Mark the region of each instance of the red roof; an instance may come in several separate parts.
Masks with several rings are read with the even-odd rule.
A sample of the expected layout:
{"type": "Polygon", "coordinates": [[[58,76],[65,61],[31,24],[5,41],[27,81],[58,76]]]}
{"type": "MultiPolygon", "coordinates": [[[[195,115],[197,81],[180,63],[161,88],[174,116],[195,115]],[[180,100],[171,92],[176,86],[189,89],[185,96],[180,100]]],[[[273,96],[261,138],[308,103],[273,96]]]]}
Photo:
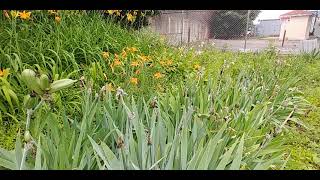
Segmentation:
{"type": "Polygon", "coordinates": [[[309,16],[313,15],[313,13],[309,11],[303,10],[295,10],[291,11],[287,13],[280,15],[280,18],[288,18],[294,16],[309,16]]]}

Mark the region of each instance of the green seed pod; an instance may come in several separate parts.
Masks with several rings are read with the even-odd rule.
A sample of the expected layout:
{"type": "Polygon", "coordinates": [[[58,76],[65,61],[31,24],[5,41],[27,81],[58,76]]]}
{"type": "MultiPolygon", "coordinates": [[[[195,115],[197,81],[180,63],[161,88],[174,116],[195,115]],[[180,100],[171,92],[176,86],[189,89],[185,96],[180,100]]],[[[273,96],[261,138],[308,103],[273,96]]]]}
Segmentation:
{"type": "Polygon", "coordinates": [[[23,74],[21,74],[23,78],[27,78],[31,76],[35,77],[36,75],[36,74],[33,70],[29,69],[25,69],[22,73],[23,74]]]}
{"type": "Polygon", "coordinates": [[[50,88],[49,93],[53,93],[62,89],[67,88],[73,85],[76,81],[77,80],[66,79],[63,79],[55,81],[50,85],[50,88]]]}
{"type": "Polygon", "coordinates": [[[50,85],[48,76],[44,74],[43,73],[40,77],[40,88],[44,91],[48,91],[50,89],[50,85]]]}
{"type": "Polygon", "coordinates": [[[22,80],[25,82],[29,89],[33,90],[34,91],[38,94],[40,95],[44,94],[44,91],[41,90],[40,85],[40,79],[36,77],[36,73],[32,70],[28,69],[26,69],[22,72],[21,76],[22,74],[22,80]]]}
{"type": "Polygon", "coordinates": [[[32,139],[32,137],[29,131],[27,130],[26,132],[25,130],[24,139],[26,142],[30,142],[32,139]]]}

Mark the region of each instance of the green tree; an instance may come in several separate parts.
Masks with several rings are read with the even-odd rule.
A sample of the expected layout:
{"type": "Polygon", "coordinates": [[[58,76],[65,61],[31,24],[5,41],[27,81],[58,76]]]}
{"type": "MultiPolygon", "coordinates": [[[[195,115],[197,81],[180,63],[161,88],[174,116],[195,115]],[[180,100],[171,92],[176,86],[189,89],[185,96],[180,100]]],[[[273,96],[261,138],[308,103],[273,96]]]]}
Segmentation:
{"type": "MultiPolygon", "coordinates": [[[[230,39],[237,38],[241,37],[245,35],[247,20],[248,10],[215,10],[217,11],[213,11],[212,16],[210,23],[211,27],[210,28],[210,32],[211,38],[226,39],[230,39]]],[[[252,10],[251,9],[249,19],[250,17],[249,27],[252,27],[253,23],[253,20],[258,16],[261,11],[257,10],[252,10]]]]}

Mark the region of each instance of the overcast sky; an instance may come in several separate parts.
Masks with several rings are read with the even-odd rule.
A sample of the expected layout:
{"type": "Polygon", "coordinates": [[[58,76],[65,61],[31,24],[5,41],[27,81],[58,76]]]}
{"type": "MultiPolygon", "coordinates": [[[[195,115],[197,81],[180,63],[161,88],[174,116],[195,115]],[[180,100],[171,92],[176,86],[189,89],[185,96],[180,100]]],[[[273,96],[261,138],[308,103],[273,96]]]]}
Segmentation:
{"type": "Polygon", "coordinates": [[[278,19],[280,15],[288,12],[292,10],[261,10],[261,12],[254,22],[255,24],[258,23],[258,20],[267,19],[278,19]]]}

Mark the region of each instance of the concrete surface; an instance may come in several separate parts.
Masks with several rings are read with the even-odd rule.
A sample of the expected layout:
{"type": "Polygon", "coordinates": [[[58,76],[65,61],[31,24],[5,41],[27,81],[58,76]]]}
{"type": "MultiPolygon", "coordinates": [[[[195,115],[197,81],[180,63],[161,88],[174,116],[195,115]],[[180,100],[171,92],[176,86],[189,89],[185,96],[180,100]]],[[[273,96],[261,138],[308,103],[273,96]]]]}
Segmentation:
{"type": "MultiPolygon", "coordinates": [[[[286,41],[285,40],[283,48],[282,45],[281,47],[282,41],[271,39],[272,40],[258,39],[248,39],[246,45],[246,51],[251,51],[258,52],[263,50],[267,48],[271,45],[275,46],[280,52],[281,53],[299,53],[300,51],[300,41],[286,41]]],[[[235,51],[244,51],[244,47],[245,41],[243,40],[223,40],[213,39],[208,42],[212,44],[219,49],[223,49],[235,51]]]]}

